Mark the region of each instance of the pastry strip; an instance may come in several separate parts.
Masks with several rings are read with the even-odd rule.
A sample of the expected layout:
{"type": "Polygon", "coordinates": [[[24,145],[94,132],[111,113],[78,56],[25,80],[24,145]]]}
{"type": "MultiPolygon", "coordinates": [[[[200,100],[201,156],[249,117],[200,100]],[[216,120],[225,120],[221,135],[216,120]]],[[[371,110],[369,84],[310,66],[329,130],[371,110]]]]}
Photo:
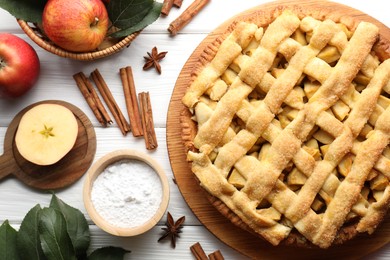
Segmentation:
{"type": "Polygon", "coordinates": [[[199,101],[199,97],[217,80],[237,56],[241,53],[242,49],[246,47],[254,36],[257,29],[257,26],[253,24],[243,23],[239,23],[233,32],[229,35],[225,41],[223,41],[213,60],[208,64],[191,85],[189,89],[186,93],[182,100],[184,104],[191,108],[199,101]]]}
{"type": "Polygon", "coordinates": [[[236,78],[229,90],[220,100],[213,114],[207,122],[198,129],[198,133],[194,141],[195,146],[202,152],[209,154],[220,141],[229,126],[234,115],[243,99],[249,95],[249,94],[261,79],[271,65],[276,54],[278,45],[284,40],[292,34],[299,25],[299,19],[290,12],[285,12],[280,16],[269,26],[262,39],[262,43],[250,59],[243,66],[240,72],[239,77],[245,78],[245,84],[240,78],[236,78]],[[252,64],[261,64],[261,69],[257,66],[255,70],[252,64]]]}
{"type": "Polygon", "coordinates": [[[390,122],[388,119],[390,116],[390,106],[379,118],[374,131],[363,144],[353,163],[351,171],[340,185],[336,193],[334,198],[329,205],[323,217],[323,222],[321,227],[313,240],[314,243],[322,247],[328,247],[332,241],[329,241],[328,237],[334,237],[337,231],[343,223],[350,209],[355,202],[366,179],[369,173],[385,147],[389,144],[390,136],[390,122]]]}

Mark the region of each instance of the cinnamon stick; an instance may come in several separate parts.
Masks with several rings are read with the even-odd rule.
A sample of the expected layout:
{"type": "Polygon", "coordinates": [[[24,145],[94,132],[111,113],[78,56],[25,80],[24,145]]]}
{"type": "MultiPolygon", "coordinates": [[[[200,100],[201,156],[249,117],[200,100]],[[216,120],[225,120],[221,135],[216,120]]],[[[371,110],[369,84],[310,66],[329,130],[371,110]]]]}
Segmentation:
{"type": "Polygon", "coordinates": [[[141,119],[138,104],[137,97],[132,69],[130,66],[124,68],[120,68],[120,77],[121,77],[124,94],[127,110],[130,122],[130,126],[133,136],[137,137],[143,135],[143,131],[141,119]]]}
{"type": "Polygon", "coordinates": [[[130,131],[130,127],[128,122],[126,120],[122,113],[106,83],[102,76],[98,70],[99,69],[95,69],[91,74],[91,76],[104,100],[109,108],[115,119],[123,135],[125,135],[130,131]]]}
{"type": "Polygon", "coordinates": [[[175,7],[180,8],[182,5],[183,0],[174,0],[173,3],[173,4],[175,7]]]}
{"type": "Polygon", "coordinates": [[[94,114],[96,118],[102,126],[106,127],[108,122],[109,124],[111,119],[107,120],[107,118],[104,118],[102,110],[103,108],[105,111],[104,107],[104,105],[102,109],[98,104],[98,100],[100,101],[99,97],[95,98],[95,97],[92,93],[92,91],[88,88],[83,76],[85,76],[84,73],[80,72],[75,74],[74,73],[73,77],[78,87],[84,98],[94,114]]]}
{"type": "Polygon", "coordinates": [[[169,31],[171,35],[175,35],[186,25],[192,20],[192,18],[198,14],[210,0],[194,0],[192,4],[178,17],[173,21],[171,23],[168,28],[168,32],[169,31]]]}
{"type": "Polygon", "coordinates": [[[164,0],[163,3],[161,10],[161,14],[165,15],[166,16],[168,15],[173,5],[174,1],[175,0],[164,0]]]}
{"type": "Polygon", "coordinates": [[[147,149],[150,150],[156,149],[158,145],[155,131],[154,126],[153,116],[149,92],[142,92],[138,94],[138,95],[141,113],[141,117],[142,121],[145,144],[147,149]]]}
{"type": "Polygon", "coordinates": [[[190,249],[192,253],[197,260],[208,260],[208,258],[205,252],[199,242],[197,242],[191,246],[190,249]]]}
{"type": "Polygon", "coordinates": [[[224,258],[220,250],[218,250],[210,254],[209,255],[209,259],[212,260],[224,260],[224,258]]]}
{"type": "Polygon", "coordinates": [[[99,111],[102,115],[103,119],[105,120],[106,124],[112,124],[112,120],[104,106],[98,95],[89,79],[88,79],[84,73],[80,73],[81,78],[85,84],[90,93],[91,93],[92,97],[94,100],[99,111]]]}

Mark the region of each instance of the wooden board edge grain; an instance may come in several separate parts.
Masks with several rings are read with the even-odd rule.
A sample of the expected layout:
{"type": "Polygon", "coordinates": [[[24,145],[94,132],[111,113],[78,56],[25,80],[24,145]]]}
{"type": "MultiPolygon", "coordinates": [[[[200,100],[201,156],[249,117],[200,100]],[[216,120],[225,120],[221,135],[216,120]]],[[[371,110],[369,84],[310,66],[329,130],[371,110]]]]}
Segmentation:
{"type": "MultiPolygon", "coordinates": [[[[339,16],[343,13],[339,20],[347,23],[359,21],[365,21],[373,23],[379,27],[381,35],[386,41],[390,41],[390,30],[383,24],[372,17],[358,10],[348,6],[324,0],[301,1],[281,0],[283,1],[270,2],[250,9],[231,18],[224,22],[204,39],[193,52],[183,67],[176,82],[171,98],[167,115],[167,145],[170,162],[179,190],[190,208],[204,226],[220,240],[237,251],[251,258],[274,259],[289,257],[289,259],[309,259],[314,257],[318,259],[324,259],[332,257],[342,257],[346,259],[360,258],[379,249],[390,241],[390,220],[389,215],[373,235],[359,235],[354,239],[340,246],[334,246],[326,250],[320,249],[299,249],[286,246],[280,246],[274,247],[261,239],[237,227],[224,217],[211,205],[204,191],[199,186],[186,159],[185,150],[181,135],[180,114],[185,108],[181,100],[192,79],[192,75],[196,73],[195,69],[204,50],[219,37],[226,35],[229,27],[233,22],[251,17],[273,12],[287,8],[297,8],[303,10],[307,8],[314,8],[318,12],[325,14],[334,13],[339,16]]],[[[358,24],[350,24],[355,27],[358,24]]]]}

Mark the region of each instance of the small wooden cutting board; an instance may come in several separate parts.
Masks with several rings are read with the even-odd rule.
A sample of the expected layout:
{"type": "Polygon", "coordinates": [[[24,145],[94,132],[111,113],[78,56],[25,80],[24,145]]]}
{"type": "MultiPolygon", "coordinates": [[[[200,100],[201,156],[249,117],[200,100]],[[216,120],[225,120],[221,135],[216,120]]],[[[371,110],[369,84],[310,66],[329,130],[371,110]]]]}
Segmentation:
{"type": "Polygon", "coordinates": [[[313,0],[309,1],[276,1],[255,7],[236,16],[223,23],[215,30],[206,37],[194,51],[185,64],[176,82],[169,105],[167,120],[167,143],[170,161],[176,182],[185,200],[193,212],[207,229],[223,242],[243,254],[253,259],[353,259],[360,258],[380,248],[390,242],[390,215],[373,235],[361,235],[341,246],[334,246],[326,250],[318,249],[300,249],[284,246],[273,246],[261,239],[237,227],[224,217],[212,206],[207,198],[205,191],[201,189],[190,168],[189,164],[186,160],[186,155],[181,135],[180,114],[185,108],[181,100],[191,80],[191,76],[204,50],[219,37],[225,33],[233,21],[246,20],[259,12],[265,14],[283,6],[298,6],[303,9],[312,7],[321,8],[326,12],[340,12],[346,16],[351,16],[359,20],[366,21],[376,24],[380,29],[381,36],[390,40],[390,30],[384,25],[375,19],[360,11],[344,5],[327,1],[313,0]]]}
{"type": "Polygon", "coordinates": [[[28,186],[38,189],[47,190],[52,190],[66,187],[78,180],[87,170],[91,164],[94,158],[96,150],[96,135],[92,124],[86,115],[77,107],[67,102],[56,100],[48,100],[35,103],[25,108],[16,115],[10,124],[5,135],[4,146],[4,154],[0,156],[0,180],[8,176],[13,175],[28,186]],[[24,159],[18,151],[14,141],[17,128],[23,114],[33,107],[44,103],[57,104],[65,106],[73,112],[78,122],[79,129],[75,145],[69,153],[59,161],[53,165],[45,166],[36,165],[24,159]]]}

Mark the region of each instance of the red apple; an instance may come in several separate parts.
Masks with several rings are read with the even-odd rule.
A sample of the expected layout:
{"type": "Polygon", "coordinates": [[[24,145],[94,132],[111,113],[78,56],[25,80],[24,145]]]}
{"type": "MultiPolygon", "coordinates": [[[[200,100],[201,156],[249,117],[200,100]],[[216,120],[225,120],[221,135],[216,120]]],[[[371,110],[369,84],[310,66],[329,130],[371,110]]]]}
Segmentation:
{"type": "Polygon", "coordinates": [[[105,6],[101,0],[49,0],[44,7],[42,21],[44,31],[50,40],[60,47],[66,50],[76,52],[82,52],[93,51],[101,44],[105,37],[108,27],[109,20],[107,11],[105,6]]]}
{"type": "Polygon", "coordinates": [[[29,43],[18,37],[12,34],[6,33],[0,33],[0,96],[16,98],[27,92],[36,82],[38,78],[40,70],[40,62],[36,52],[29,43]]]}

